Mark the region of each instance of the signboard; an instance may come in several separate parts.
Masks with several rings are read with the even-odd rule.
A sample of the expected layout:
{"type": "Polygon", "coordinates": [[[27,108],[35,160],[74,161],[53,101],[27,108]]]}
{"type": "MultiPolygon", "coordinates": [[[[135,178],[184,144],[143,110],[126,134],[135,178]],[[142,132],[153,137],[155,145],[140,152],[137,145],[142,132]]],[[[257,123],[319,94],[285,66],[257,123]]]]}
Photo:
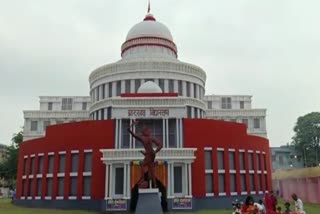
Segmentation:
{"type": "Polygon", "coordinates": [[[153,107],[147,108],[139,107],[135,108],[131,107],[131,108],[114,107],[112,111],[112,117],[115,118],[133,118],[131,119],[138,118],[168,118],[172,117],[179,118],[185,117],[186,113],[186,111],[184,107],[172,107],[168,108],[164,107],[153,107]]]}
{"type": "Polygon", "coordinates": [[[192,209],[192,198],[174,198],[172,204],[173,202],[172,206],[172,209],[192,209]]]}
{"type": "Polygon", "coordinates": [[[127,201],[124,199],[107,199],[106,202],[106,210],[109,211],[126,211],[127,209],[127,201]]]}
{"type": "Polygon", "coordinates": [[[144,117],[148,116],[153,117],[164,117],[169,116],[170,112],[168,108],[150,108],[148,109],[132,109],[128,110],[128,117],[144,117]]]}

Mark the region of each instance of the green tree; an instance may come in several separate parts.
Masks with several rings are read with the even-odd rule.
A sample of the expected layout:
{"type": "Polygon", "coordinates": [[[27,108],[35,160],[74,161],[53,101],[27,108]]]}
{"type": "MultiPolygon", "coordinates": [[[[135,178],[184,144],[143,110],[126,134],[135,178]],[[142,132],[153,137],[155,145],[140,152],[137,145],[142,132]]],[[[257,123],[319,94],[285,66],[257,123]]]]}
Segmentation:
{"type": "Polygon", "coordinates": [[[320,141],[320,112],[314,112],[307,114],[298,118],[296,123],[294,129],[295,134],[293,138],[293,143],[297,151],[302,154],[304,162],[305,162],[305,166],[318,166],[320,161],[319,151],[320,141]]]}
{"type": "Polygon", "coordinates": [[[12,141],[11,145],[7,147],[6,151],[6,155],[7,157],[0,165],[0,178],[2,178],[6,179],[9,183],[9,185],[14,185],[17,174],[18,155],[19,151],[19,146],[21,142],[22,144],[23,138],[23,132],[21,131],[18,133],[13,135],[12,141]]]}

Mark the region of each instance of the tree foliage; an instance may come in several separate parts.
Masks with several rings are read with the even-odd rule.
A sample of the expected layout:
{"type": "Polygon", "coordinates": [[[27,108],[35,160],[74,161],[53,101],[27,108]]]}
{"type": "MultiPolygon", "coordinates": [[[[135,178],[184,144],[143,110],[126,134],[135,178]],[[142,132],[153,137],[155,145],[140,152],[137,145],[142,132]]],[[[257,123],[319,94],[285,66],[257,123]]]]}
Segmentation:
{"type": "Polygon", "coordinates": [[[21,131],[18,133],[13,135],[12,141],[11,145],[6,148],[6,158],[0,165],[0,178],[3,178],[9,181],[9,182],[12,186],[12,182],[16,179],[17,171],[18,158],[19,148],[20,143],[22,143],[23,139],[23,132],[21,131]]]}
{"type": "Polygon", "coordinates": [[[295,134],[293,138],[293,143],[297,151],[302,154],[306,166],[318,166],[320,159],[319,153],[320,149],[319,150],[320,144],[320,112],[314,112],[307,114],[298,118],[296,123],[294,129],[295,134]]]}

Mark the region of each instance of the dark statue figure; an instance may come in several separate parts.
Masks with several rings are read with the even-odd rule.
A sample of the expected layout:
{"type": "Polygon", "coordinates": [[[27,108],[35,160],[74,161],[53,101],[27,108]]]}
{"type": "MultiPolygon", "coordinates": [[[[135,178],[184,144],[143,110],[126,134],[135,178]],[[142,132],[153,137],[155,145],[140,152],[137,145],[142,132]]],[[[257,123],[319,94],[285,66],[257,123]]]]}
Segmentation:
{"type": "Polygon", "coordinates": [[[156,155],[162,148],[163,147],[161,142],[157,139],[152,136],[150,128],[144,126],[141,134],[135,134],[131,129],[132,126],[138,124],[138,121],[134,121],[132,125],[128,128],[128,132],[137,140],[141,142],[143,145],[145,150],[140,152],[144,155],[144,158],[140,167],[141,167],[141,178],[139,183],[139,187],[142,188],[146,188],[149,180],[152,180],[152,182],[155,188],[157,187],[156,179],[154,169],[154,162],[156,155]],[[144,170],[145,166],[147,169],[147,174],[148,179],[145,179],[145,174],[144,170]],[[157,146],[156,150],[153,149],[153,143],[157,146]]]}

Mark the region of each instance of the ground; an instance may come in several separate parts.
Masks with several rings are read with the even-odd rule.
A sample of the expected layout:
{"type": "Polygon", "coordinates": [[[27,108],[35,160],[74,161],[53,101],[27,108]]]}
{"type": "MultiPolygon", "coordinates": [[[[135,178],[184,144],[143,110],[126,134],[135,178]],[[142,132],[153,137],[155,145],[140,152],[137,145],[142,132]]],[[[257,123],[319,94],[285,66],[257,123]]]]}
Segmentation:
{"type": "MultiPolygon", "coordinates": [[[[27,208],[15,206],[10,203],[10,200],[4,199],[0,199],[0,214],[21,214],[19,213],[28,214],[44,214],[42,213],[51,214],[99,214],[96,212],[80,211],[74,210],[70,211],[62,210],[39,209],[27,208]]],[[[306,213],[309,214],[319,214],[320,212],[320,205],[310,204],[305,204],[306,213]]],[[[195,213],[197,214],[232,214],[231,210],[209,210],[205,211],[199,211],[195,213]]],[[[281,200],[280,202],[282,204],[283,204],[281,200]]],[[[179,214],[181,213],[180,211],[179,214]]]]}

